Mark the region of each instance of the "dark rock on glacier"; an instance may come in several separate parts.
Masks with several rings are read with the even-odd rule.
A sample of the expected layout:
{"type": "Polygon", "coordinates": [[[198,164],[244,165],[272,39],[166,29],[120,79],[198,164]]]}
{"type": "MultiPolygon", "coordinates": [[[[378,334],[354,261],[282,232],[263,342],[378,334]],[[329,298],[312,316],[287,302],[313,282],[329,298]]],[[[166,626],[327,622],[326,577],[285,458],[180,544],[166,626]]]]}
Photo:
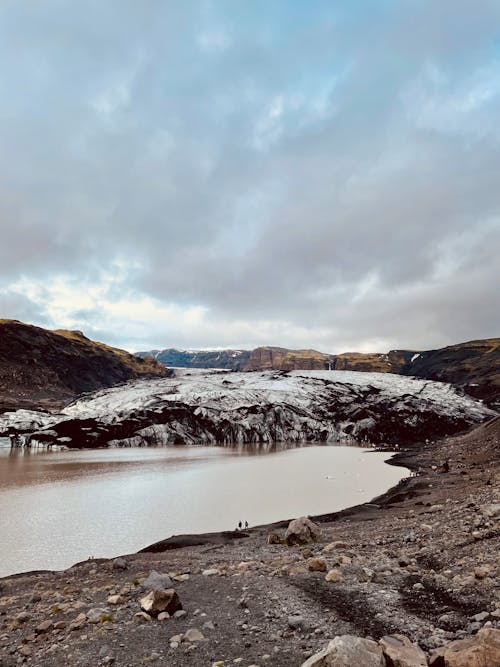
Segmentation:
{"type": "Polygon", "coordinates": [[[173,377],[132,382],[84,396],[70,404],[58,416],[21,410],[0,415],[0,434],[14,429],[20,433],[52,429],[60,438],[68,438],[68,446],[85,447],[178,444],[240,444],[271,448],[285,442],[311,442],[358,441],[391,446],[457,433],[496,414],[479,402],[462,395],[449,385],[384,373],[364,373],[345,371],[312,371],[232,373],[221,371],[196,371],[178,370],[173,377]]]}

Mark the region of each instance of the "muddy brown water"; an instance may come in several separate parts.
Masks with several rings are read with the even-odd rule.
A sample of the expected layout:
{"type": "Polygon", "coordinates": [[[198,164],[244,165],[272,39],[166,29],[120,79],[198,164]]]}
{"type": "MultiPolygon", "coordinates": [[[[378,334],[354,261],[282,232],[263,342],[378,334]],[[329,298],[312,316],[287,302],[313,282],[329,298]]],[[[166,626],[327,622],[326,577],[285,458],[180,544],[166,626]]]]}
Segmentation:
{"type": "Polygon", "coordinates": [[[193,446],[72,451],[27,452],[9,449],[6,440],[0,439],[0,576],[36,569],[62,569],[89,557],[109,557],[133,552],[173,534],[194,533],[234,529],[240,520],[256,525],[307,514],[323,514],[365,502],[382,493],[408,474],[406,469],[385,464],[390,455],[350,446],[308,445],[303,447],[263,449],[193,446]]]}

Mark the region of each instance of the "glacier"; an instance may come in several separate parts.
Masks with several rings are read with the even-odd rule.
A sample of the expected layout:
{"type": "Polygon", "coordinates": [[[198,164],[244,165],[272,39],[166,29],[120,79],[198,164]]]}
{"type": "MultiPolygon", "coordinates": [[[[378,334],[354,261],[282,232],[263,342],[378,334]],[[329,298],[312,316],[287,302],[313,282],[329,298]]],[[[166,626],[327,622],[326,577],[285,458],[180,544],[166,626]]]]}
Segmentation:
{"type": "Polygon", "coordinates": [[[371,373],[348,371],[264,371],[238,372],[219,370],[175,369],[172,377],[147,380],[137,380],[82,396],[68,405],[58,414],[21,410],[0,414],[0,435],[14,431],[35,438],[46,430],[54,434],[54,444],[79,447],[175,444],[246,444],[310,441],[328,442],[352,440],[390,446],[429,439],[458,432],[496,415],[479,401],[462,394],[450,384],[385,373],[371,373]]]}

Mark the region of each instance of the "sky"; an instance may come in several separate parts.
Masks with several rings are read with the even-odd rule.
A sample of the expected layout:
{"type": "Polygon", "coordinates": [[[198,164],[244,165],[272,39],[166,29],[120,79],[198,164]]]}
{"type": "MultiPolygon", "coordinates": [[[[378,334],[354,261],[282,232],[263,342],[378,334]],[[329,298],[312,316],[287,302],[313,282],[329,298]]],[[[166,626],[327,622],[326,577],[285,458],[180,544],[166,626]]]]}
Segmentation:
{"type": "Polygon", "coordinates": [[[467,340],[500,335],[500,2],[496,0],[182,0],[2,0],[0,7],[0,315],[46,327],[80,329],[90,337],[134,351],[156,348],[250,348],[261,345],[319,349],[326,352],[428,349],[467,340]]]}

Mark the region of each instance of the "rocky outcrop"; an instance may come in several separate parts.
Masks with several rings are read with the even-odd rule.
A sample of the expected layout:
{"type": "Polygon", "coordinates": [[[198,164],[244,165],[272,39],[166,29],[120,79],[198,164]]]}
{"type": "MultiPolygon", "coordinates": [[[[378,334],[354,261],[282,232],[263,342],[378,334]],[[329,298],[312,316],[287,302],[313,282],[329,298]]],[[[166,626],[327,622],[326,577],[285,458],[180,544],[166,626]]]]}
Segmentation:
{"type": "Polygon", "coordinates": [[[56,409],[83,393],[125,382],[132,379],[151,377],[161,377],[166,375],[165,367],[153,360],[139,358],[125,351],[92,341],[78,331],[51,331],[12,320],[0,320],[0,412],[19,408],[40,409],[56,409]]]}
{"type": "Polygon", "coordinates": [[[389,445],[419,441],[458,432],[495,414],[473,399],[459,395],[451,386],[388,374],[374,374],[350,372],[310,371],[246,373],[177,371],[174,377],[158,380],[138,381],[85,396],[69,405],[58,415],[21,411],[0,415],[0,434],[6,434],[13,429],[24,434],[49,430],[58,434],[55,442],[75,447],[98,447],[112,445],[207,444],[248,444],[269,446],[273,443],[319,441],[365,441],[389,445]]]}

